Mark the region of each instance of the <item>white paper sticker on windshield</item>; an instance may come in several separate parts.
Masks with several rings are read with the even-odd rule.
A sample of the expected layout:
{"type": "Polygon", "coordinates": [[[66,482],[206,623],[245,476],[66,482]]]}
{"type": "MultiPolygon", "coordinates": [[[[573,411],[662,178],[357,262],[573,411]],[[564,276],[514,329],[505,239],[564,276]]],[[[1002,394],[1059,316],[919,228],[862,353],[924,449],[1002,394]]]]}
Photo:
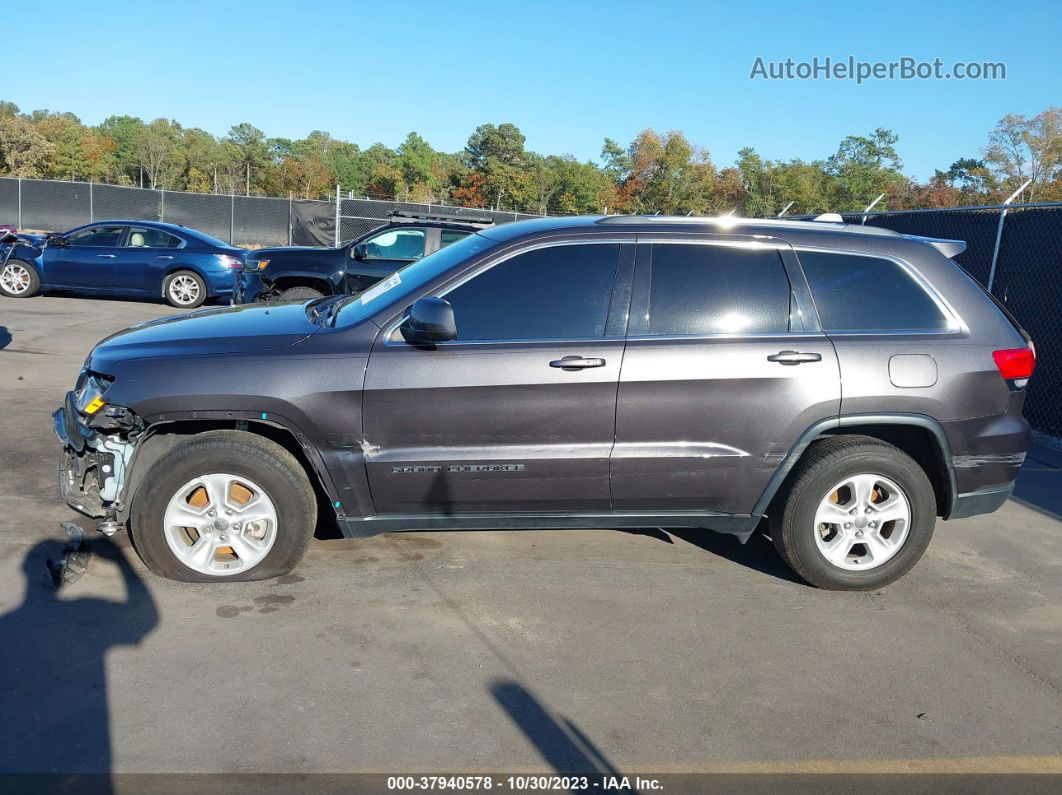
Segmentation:
{"type": "Polygon", "coordinates": [[[362,304],[367,304],[380,295],[388,291],[401,283],[400,274],[397,272],[363,292],[360,299],[362,304]]]}

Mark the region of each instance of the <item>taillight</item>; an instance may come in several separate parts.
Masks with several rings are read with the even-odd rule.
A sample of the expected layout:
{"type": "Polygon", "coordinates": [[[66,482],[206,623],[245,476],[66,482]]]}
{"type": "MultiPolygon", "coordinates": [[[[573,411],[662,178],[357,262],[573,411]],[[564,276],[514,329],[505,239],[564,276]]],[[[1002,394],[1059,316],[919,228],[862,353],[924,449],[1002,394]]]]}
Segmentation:
{"type": "Polygon", "coordinates": [[[223,266],[231,268],[242,268],[243,263],[241,258],[229,255],[219,255],[219,261],[223,266]]]}
{"type": "MultiPolygon", "coordinates": [[[[1024,381],[1031,377],[1034,371],[1036,358],[1034,349],[1031,342],[1028,347],[1013,349],[995,350],[992,355],[1002,378],[1009,381],[1024,381]]],[[[1017,385],[1024,386],[1024,382],[1017,385]]]]}

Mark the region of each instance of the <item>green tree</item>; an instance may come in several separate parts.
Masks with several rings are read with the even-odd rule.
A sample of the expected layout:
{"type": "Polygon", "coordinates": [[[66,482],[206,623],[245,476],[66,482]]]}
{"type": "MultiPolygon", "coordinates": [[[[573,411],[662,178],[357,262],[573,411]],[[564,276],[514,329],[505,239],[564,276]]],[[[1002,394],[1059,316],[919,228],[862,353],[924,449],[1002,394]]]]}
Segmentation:
{"type": "Polygon", "coordinates": [[[36,178],[44,176],[49,164],[55,153],[55,146],[36,130],[34,125],[24,117],[13,116],[0,116],[0,165],[8,175],[26,178],[36,178]]]}
{"type": "Polygon", "coordinates": [[[1047,109],[1034,117],[1028,118],[1019,114],[1008,114],[1001,119],[990,134],[988,146],[984,149],[984,160],[997,172],[1004,192],[1014,190],[1027,179],[1031,179],[1032,183],[1027,190],[1025,199],[1032,201],[1050,184],[1062,178],[1062,106],[1047,109]]]}
{"type": "Polygon", "coordinates": [[[510,123],[504,123],[499,125],[489,124],[480,125],[469,138],[464,154],[465,164],[470,172],[481,177],[486,201],[499,209],[504,203],[517,207],[526,206],[526,202],[533,197],[533,186],[529,170],[530,158],[525,149],[525,137],[516,126],[510,123]]]}
{"type": "Polygon", "coordinates": [[[861,210],[881,193],[888,193],[904,181],[899,171],[903,166],[895,147],[899,137],[893,132],[879,127],[870,136],[848,136],[841,143],[837,152],[828,159],[825,166],[826,173],[833,178],[833,200],[831,209],[838,211],[861,210]]]}
{"type": "Polygon", "coordinates": [[[139,166],[143,168],[146,187],[167,189],[175,187],[175,181],[182,172],[185,166],[181,143],[182,129],[177,122],[160,118],[143,127],[136,141],[135,151],[139,166]]]}
{"type": "Polygon", "coordinates": [[[121,184],[140,185],[142,172],[137,147],[144,128],[144,122],[137,117],[127,116],[111,116],[102,123],[99,128],[100,133],[114,142],[115,181],[121,184]]]}

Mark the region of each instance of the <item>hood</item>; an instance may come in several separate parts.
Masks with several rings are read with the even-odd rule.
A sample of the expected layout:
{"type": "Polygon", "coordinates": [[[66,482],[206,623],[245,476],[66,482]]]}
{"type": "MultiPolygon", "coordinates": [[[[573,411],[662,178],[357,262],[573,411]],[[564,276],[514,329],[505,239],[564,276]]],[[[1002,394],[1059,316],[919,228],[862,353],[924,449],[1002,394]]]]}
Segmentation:
{"type": "Polygon", "coordinates": [[[289,246],[285,247],[280,247],[257,249],[247,252],[246,257],[251,260],[268,259],[280,256],[296,254],[302,256],[318,254],[324,255],[326,254],[333,255],[338,249],[331,247],[289,246]]]}
{"type": "Polygon", "coordinates": [[[107,337],[93,349],[88,363],[89,369],[106,375],[115,362],[139,358],[261,352],[287,347],[305,340],[321,328],[309,320],[304,303],[251,305],[207,309],[145,322],[107,337]]]}

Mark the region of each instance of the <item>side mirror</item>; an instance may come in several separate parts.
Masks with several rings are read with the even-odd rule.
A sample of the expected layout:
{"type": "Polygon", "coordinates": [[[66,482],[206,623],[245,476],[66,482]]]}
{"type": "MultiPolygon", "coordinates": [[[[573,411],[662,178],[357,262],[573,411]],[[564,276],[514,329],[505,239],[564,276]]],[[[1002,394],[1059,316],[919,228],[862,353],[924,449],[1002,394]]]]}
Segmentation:
{"type": "Polygon", "coordinates": [[[409,316],[400,327],[403,338],[411,344],[428,344],[453,340],[457,338],[457,329],[452,305],[444,299],[433,297],[425,297],[413,302],[409,316]]]}
{"type": "Polygon", "coordinates": [[[69,245],[68,241],[60,234],[50,233],[46,237],[46,245],[54,247],[65,247],[69,245]]]}
{"type": "Polygon", "coordinates": [[[367,243],[359,243],[353,246],[351,253],[352,258],[359,261],[365,260],[367,256],[367,243]]]}

